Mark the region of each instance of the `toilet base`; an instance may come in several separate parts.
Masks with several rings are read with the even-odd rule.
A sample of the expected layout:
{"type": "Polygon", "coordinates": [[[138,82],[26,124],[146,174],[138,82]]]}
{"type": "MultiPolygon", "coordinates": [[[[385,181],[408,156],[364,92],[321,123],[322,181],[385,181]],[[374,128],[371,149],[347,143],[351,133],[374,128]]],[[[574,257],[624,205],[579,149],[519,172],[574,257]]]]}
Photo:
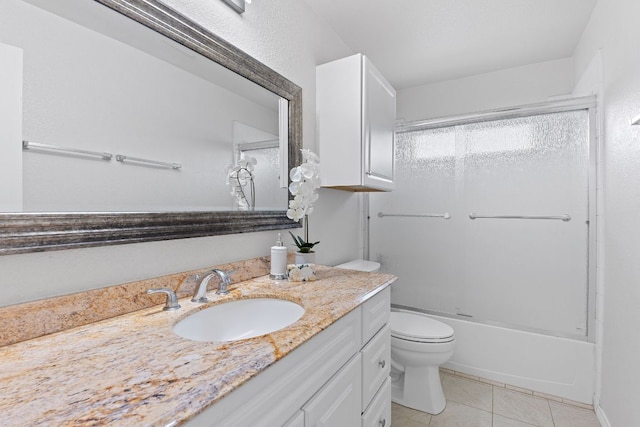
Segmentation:
{"type": "Polygon", "coordinates": [[[442,388],[438,366],[430,366],[426,367],[406,367],[404,373],[392,372],[392,402],[414,409],[434,415],[441,413],[445,409],[446,401],[442,388]]]}

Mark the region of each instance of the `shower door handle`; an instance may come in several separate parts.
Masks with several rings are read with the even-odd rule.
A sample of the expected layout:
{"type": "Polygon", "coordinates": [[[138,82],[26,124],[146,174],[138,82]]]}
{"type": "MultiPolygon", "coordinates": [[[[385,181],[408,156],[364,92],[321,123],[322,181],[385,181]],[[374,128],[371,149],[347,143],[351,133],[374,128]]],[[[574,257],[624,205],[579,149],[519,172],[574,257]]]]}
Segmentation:
{"type": "Polygon", "coordinates": [[[534,216],[512,215],[481,215],[473,213],[469,213],[469,218],[473,220],[478,219],[520,219],[543,220],[561,220],[567,222],[572,219],[569,214],[565,214],[558,216],[534,216]]]}

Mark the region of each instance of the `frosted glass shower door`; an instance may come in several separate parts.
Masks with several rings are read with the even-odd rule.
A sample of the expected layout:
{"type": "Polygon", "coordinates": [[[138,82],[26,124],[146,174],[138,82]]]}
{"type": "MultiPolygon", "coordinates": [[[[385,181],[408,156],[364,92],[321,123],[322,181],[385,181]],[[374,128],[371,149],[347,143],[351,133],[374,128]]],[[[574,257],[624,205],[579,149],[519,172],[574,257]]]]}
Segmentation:
{"type": "Polygon", "coordinates": [[[464,278],[458,265],[460,246],[459,218],[452,219],[405,216],[379,216],[384,215],[413,215],[454,213],[450,210],[457,204],[456,149],[454,128],[445,128],[424,132],[398,133],[396,137],[396,188],[392,193],[370,193],[370,257],[381,262],[383,270],[398,275],[398,280],[392,288],[394,303],[449,313],[455,312],[455,307],[460,298],[464,278]]]}
{"type": "Polygon", "coordinates": [[[277,140],[274,141],[275,146],[271,146],[260,148],[254,148],[250,150],[241,152],[242,159],[248,156],[255,158],[257,162],[254,168],[254,177],[256,207],[261,210],[278,210],[282,205],[287,203],[288,189],[280,187],[280,173],[281,169],[280,164],[280,149],[277,140]]]}
{"type": "Polygon", "coordinates": [[[370,258],[381,260],[385,271],[398,275],[398,282],[392,289],[392,303],[438,313],[562,336],[585,336],[587,327],[588,282],[589,142],[588,111],[580,110],[484,122],[429,130],[399,133],[397,139],[397,190],[391,193],[370,195],[370,258]],[[385,214],[436,214],[447,212],[452,219],[421,217],[386,216],[385,214]],[[567,213],[572,220],[492,218],[498,216],[557,217],[567,213]],[[470,214],[491,217],[471,219],[470,214]]]}

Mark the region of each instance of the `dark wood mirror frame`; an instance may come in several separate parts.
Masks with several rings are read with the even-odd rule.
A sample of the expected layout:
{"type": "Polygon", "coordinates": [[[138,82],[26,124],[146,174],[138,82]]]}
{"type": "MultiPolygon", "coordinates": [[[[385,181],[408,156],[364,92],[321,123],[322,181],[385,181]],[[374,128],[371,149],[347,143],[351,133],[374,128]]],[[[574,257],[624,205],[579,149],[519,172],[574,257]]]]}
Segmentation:
{"type": "MultiPolygon", "coordinates": [[[[0,213],[0,255],[89,247],[151,241],[295,228],[301,225],[287,218],[283,211],[253,211],[137,213],[116,212],[106,213],[0,213]]],[[[288,101],[288,169],[300,164],[302,141],[302,89],[297,85],[206,29],[156,0],[86,0],[100,3],[161,34],[250,80],[288,101]]]]}

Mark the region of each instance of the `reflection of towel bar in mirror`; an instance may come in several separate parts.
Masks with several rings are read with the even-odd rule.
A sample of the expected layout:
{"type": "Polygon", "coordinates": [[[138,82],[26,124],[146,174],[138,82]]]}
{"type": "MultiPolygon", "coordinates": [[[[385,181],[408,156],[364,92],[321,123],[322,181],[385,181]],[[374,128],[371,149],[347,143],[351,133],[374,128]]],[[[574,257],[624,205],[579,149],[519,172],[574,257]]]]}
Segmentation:
{"type": "MultiPolygon", "coordinates": [[[[22,212],[29,203],[0,213],[0,255],[250,232],[294,228],[300,225],[286,217],[288,191],[282,192],[281,202],[269,204],[253,212],[238,212],[225,201],[228,189],[224,179],[209,179],[232,160],[233,127],[228,121],[256,123],[281,140],[281,168],[287,171],[300,164],[302,133],[302,88],[207,29],[164,4],[163,0],[76,0],[71,8],[66,2],[28,1],[41,6],[47,13],[39,12],[36,7],[19,7],[10,2],[1,2],[0,10],[19,10],[20,23],[0,30],[3,39],[30,41],[35,52],[24,50],[32,58],[41,50],[49,58],[52,43],[69,55],[54,55],[61,73],[53,73],[48,59],[45,67],[38,67],[39,61],[26,61],[34,68],[24,72],[32,86],[24,89],[24,124],[23,135],[40,131],[45,123],[49,141],[69,141],[69,136],[90,138],[98,132],[102,141],[113,141],[126,146],[118,150],[153,159],[173,161],[170,155],[164,159],[152,147],[158,146],[158,136],[166,141],[189,138],[196,146],[212,152],[213,162],[200,162],[203,156],[182,154],[180,173],[197,174],[200,170],[194,167],[205,163],[205,179],[172,181],[171,184],[201,182],[206,196],[193,191],[193,203],[179,197],[166,197],[163,191],[147,191],[155,200],[130,196],[137,184],[143,188],[147,182],[133,179],[126,191],[110,191],[127,185],[114,185],[114,180],[126,180],[130,173],[113,174],[113,168],[98,168],[113,200],[108,200],[92,185],[55,185],[55,190],[82,187],[89,196],[96,194],[98,207],[91,211],[93,199],[73,193],[70,207],[60,205],[64,198],[48,198],[54,201],[53,207],[40,206],[37,212],[22,212]],[[217,101],[220,94],[233,96],[232,103],[202,107],[202,102],[217,101]],[[212,117],[216,107],[222,109],[214,121],[194,121],[194,113],[212,117]],[[97,71],[109,78],[110,85],[95,84],[97,71]],[[139,80],[122,70],[127,63],[143,77],[139,80]],[[185,88],[174,78],[178,74],[188,73],[185,88]],[[79,79],[75,77],[84,67],[93,72],[79,79]],[[159,81],[159,67],[172,79],[159,81]],[[69,78],[69,83],[55,83],[54,76],[69,78]],[[54,29],[70,39],[52,38],[54,29]],[[126,87],[112,79],[119,76],[130,85],[126,87]],[[136,106],[135,117],[131,117],[130,110],[121,105],[136,106]],[[243,116],[229,109],[232,105],[249,116],[243,116]],[[80,55],[71,50],[77,45],[84,49],[80,55]],[[134,52],[143,52],[142,59],[133,59],[134,52]],[[153,141],[152,145],[138,146],[139,141],[153,141]],[[202,141],[227,142],[223,144],[201,144],[202,141]],[[150,80],[147,68],[157,71],[150,80]],[[70,122],[69,117],[81,118],[79,123],[70,122]],[[46,110],[48,106],[60,109],[59,104],[66,110],[46,110]],[[87,106],[96,104],[97,111],[89,110],[87,106]],[[35,13],[38,19],[29,19],[29,13],[35,13]],[[42,44],[35,39],[41,36],[46,37],[42,44]],[[194,111],[185,112],[186,106],[193,106],[194,111]],[[153,129],[151,136],[141,132],[153,129]],[[90,53],[97,61],[85,58],[90,53]],[[177,118],[184,128],[177,128],[177,118]],[[95,64],[106,65],[96,70],[95,64]],[[20,32],[9,36],[8,31],[20,32]]],[[[22,149],[10,151],[11,155],[35,164],[43,155],[29,155],[22,149]]],[[[59,183],[41,168],[27,166],[44,173],[35,179],[59,183]]],[[[76,181],[78,175],[53,167],[63,178],[76,181]]],[[[21,170],[17,167],[11,183],[22,188],[21,170]]],[[[40,191],[44,188],[29,176],[29,184],[40,191]]],[[[280,178],[288,184],[288,172],[280,178]]]]}
{"type": "Polygon", "coordinates": [[[258,150],[268,148],[279,148],[280,143],[279,139],[270,139],[268,140],[252,142],[246,142],[240,143],[236,145],[236,151],[239,152],[258,150]]]}
{"type": "Polygon", "coordinates": [[[153,166],[170,168],[176,170],[182,169],[182,165],[178,163],[174,163],[164,162],[146,159],[116,154],[116,161],[123,163],[127,162],[153,166]]]}
{"type": "Polygon", "coordinates": [[[533,216],[511,215],[491,215],[493,216],[485,215],[480,215],[473,213],[469,214],[469,218],[473,220],[478,219],[519,219],[542,220],[561,220],[567,222],[571,220],[571,216],[567,214],[564,214],[560,216],[533,216]]]}
{"type": "Polygon", "coordinates": [[[110,161],[112,157],[112,154],[104,152],[98,152],[79,149],[61,147],[47,144],[37,143],[25,140],[23,140],[22,145],[24,150],[32,149],[45,150],[66,153],[77,155],[99,157],[103,160],[110,161]]]}
{"type": "Polygon", "coordinates": [[[379,211],[377,216],[380,218],[387,217],[413,217],[436,218],[442,218],[447,220],[451,218],[451,215],[447,212],[446,212],[442,214],[388,214],[380,212],[379,211]]]}

